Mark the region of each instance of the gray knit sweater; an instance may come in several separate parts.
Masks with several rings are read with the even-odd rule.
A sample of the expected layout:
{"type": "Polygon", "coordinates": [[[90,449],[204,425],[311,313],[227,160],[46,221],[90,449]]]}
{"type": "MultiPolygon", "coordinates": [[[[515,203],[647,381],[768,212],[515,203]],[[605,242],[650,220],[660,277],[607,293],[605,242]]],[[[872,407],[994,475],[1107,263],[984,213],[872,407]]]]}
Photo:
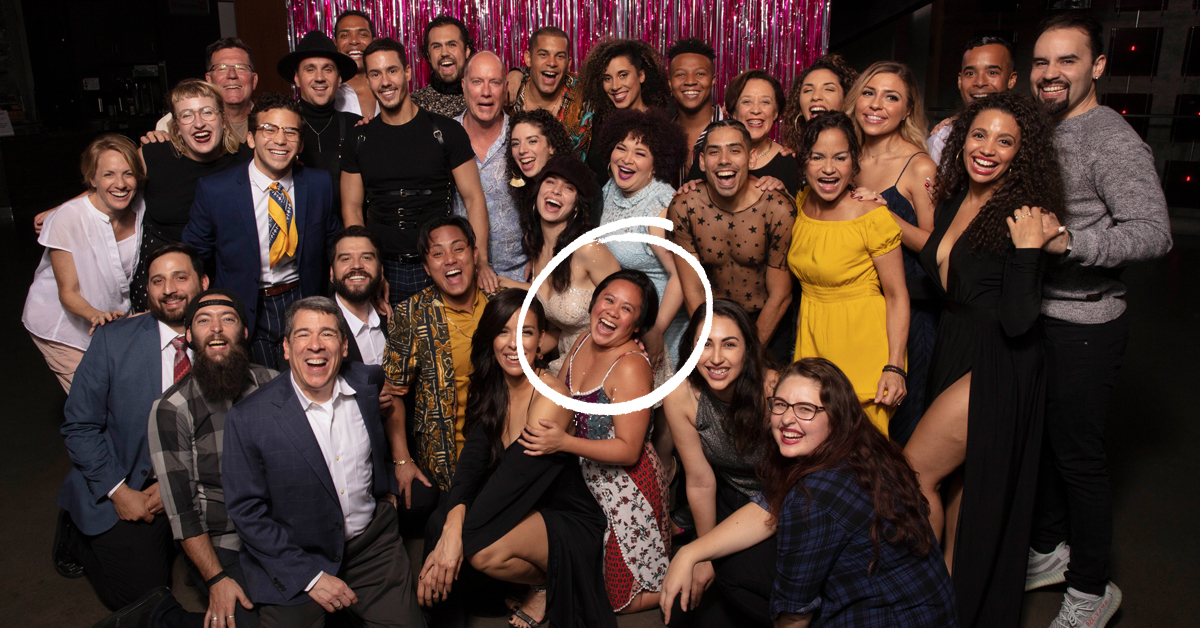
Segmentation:
{"type": "Polygon", "coordinates": [[[1151,149],[1116,111],[1104,106],[1098,106],[1083,114],[1057,124],[1056,143],[1063,177],[1067,215],[1064,223],[1072,236],[1072,251],[1050,262],[1043,283],[1043,313],[1048,316],[1080,324],[1097,324],[1114,320],[1124,312],[1126,287],[1120,280],[1120,269],[1129,263],[1161,257],[1169,251],[1172,240],[1165,198],[1157,175],[1151,149]]]}

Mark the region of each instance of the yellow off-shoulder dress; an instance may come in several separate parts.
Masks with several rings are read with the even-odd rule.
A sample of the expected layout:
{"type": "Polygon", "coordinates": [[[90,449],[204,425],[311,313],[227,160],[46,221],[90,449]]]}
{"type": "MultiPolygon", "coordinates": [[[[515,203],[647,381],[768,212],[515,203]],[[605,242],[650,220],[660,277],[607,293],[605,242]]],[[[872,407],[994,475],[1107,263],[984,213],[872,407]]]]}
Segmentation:
{"type": "MultiPolygon", "coordinates": [[[[874,404],[878,381],[888,360],[889,348],[886,327],[886,306],[879,277],[872,260],[901,246],[901,230],[885,205],[881,206],[855,219],[842,221],[816,220],[799,211],[793,227],[792,239],[787,259],[790,270],[800,281],[802,288],[795,358],[822,357],[834,363],[847,375],[872,423],[885,435],[893,407],[874,404]]],[[[803,193],[797,198],[802,204],[803,193]]]]}

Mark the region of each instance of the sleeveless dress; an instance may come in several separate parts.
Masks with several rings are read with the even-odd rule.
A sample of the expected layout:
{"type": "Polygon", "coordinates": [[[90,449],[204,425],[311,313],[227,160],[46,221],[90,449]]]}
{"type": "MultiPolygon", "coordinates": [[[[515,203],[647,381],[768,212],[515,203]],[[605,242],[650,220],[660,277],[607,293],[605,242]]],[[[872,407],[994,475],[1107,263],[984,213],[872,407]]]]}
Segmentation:
{"type": "Polygon", "coordinates": [[[839,221],[823,221],[810,218],[802,210],[798,212],[788,256],[789,267],[802,286],[795,358],[820,357],[829,359],[846,374],[872,423],[886,436],[892,407],[873,403],[879,379],[889,357],[886,323],[886,306],[879,277],[872,260],[900,246],[901,232],[887,207],[881,206],[856,219],[839,221]]]}
{"type": "Polygon", "coordinates": [[[549,363],[548,370],[552,376],[557,377],[567,355],[578,336],[588,328],[590,320],[589,306],[594,289],[582,289],[570,284],[564,292],[555,292],[551,287],[551,295],[544,299],[539,292],[538,297],[542,302],[548,320],[561,330],[558,345],[559,357],[549,363]]]}
{"type": "MultiPolygon", "coordinates": [[[[626,198],[612,179],[603,186],[604,205],[600,224],[605,225],[622,219],[656,217],[671,203],[675,189],[663,182],[655,179],[632,197],[626,198]]],[[[643,270],[655,285],[661,304],[670,277],[649,244],[638,242],[606,242],[607,246],[623,269],[643,270]]],[[[681,363],[679,345],[688,322],[686,307],[681,307],[664,334],[665,367],[656,370],[656,383],[667,378],[674,374],[677,365],[681,363]]],[[[648,233],[648,228],[643,226],[613,233],[648,233]]],[[[692,347],[687,347],[683,355],[690,355],[692,347]]]]}
{"type": "MultiPolygon", "coordinates": [[[[666,473],[650,440],[651,430],[647,429],[642,451],[636,463],[630,467],[602,464],[586,458],[579,459],[586,484],[608,518],[604,547],[604,583],[610,603],[615,612],[625,608],[640,591],[655,592],[659,591],[668,566],[671,546],[671,534],[668,514],[666,473]]],[[[590,415],[576,412],[573,418],[576,437],[592,440],[603,440],[616,438],[612,415],[590,415]]],[[[611,403],[604,390],[604,383],[614,367],[610,367],[601,385],[591,390],[571,393],[574,399],[591,403],[611,403]]],[[[566,384],[570,390],[573,353],[567,367],[566,384]]],[[[617,359],[633,354],[649,359],[641,352],[628,352],[617,359]]]]}
{"type": "MultiPolygon", "coordinates": [[[[1020,618],[1039,467],[1045,400],[1046,379],[1040,330],[1036,327],[1041,308],[1042,250],[1009,248],[1004,256],[972,249],[969,239],[973,222],[952,246],[949,255],[945,311],[939,323],[929,373],[927,399],[931,401],[967,373],[971,373],[963,491],[952,574],[961,626],[968,627],[1017,626],[1020,618]]],[[[965,192],[939,206],[935,226],[920,257],[930,275],[938,278],[937,251],[965,196],[965,192]]]]}
{"type": "Polygon", "coordinates": [[[718,488],[717,521],[721,521],[738,508],[750,502],[753,497],[762,491],[762,484],[756,474],[756,467],[765,452],[765,446],[747,454],[739,454],[723,425],[724,418],[728,412],[728,405],[704,389],[699,398],[695,420],[695,427],[700,439],[702,451],[717,478],[718,488]],[[737,495],[732,499],[727,498],[731,491],[737,495]]]}
{"type": "MultiPolygon", "coordinates": [[[[937,297],[937,288],[921,263],[919,254],[906,247],[902,248],[906,281],[910,299],[910,320],[907,347],[907,397],[899,407],[890,421],[889,436],[902,446],[906,443],[931,400],[925,396],[930,358],[932,354],[940,308],[937,297]]],[[[914,153],[909,159],[893,186],[879,193],[887,201],[889,210],[913,226],[919,224],[914,207],[897,187],[913,158],[920,153],[914,153]]]]}

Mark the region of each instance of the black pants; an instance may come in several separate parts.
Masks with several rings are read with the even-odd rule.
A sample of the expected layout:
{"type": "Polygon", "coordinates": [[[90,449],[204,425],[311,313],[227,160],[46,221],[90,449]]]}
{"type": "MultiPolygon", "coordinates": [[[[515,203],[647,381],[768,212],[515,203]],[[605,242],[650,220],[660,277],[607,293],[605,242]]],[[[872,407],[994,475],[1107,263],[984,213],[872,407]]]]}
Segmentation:
{"type": "MultiPolygon", "coordinates": [[[[407,539],[424,538],[426,524],[430,517],[437,509],[443,494],[436,484],[431,487],[427,487],[418,480],[414,480],[411,485],[412,492],[411,499],[411,506],[406,506],[404,496],[399,499],[398,515],[401,534],[407,539]]],[[[432,477],[429,473],[423,471],[427,478],[432,477]]]]}
{"type": "MultiPolygon", "coordinates": [[[[173,596],[161,603],[154,613],[151,623],[152,628],[210,628],[204,625],[205,612],[187,612],[173,596]]],[[[244,592],[248,589],[240,564],[239,552],[221,548],[215,548],[215,552],[222,568],[231,580],[237,582],[244,592]]],[[[238,602],[234,608],[234,622],[237,628],[258,628],[259,624],[257,609],[247,610],[238,602]]],[[[189,560],[188,569],[194,583],[206,595],[210,594],[202,576],[189,560]]]]}
{"type": "Polygon", "coordinates": [[[1103,595],[1109,579],[1108,558],[1112,541],[1112,501],[1104,441],[1108,402],[1127,343],[1129,329],[1127,314],[1110,322],[1094,325],[1082,325],[1044,317],[1044,341],[1047,379],[1046,436],[1031,546],[1042,553],[1050,552],[1059,542],[1068,541],[1071,547],[1071,557],[1066,579],[1067,585],[1088,594],[1103,595]]]}
{"type": "Polygon", "coordinates": [[[110,530],[95,536],[79,534],[71,542],[71,553],[78,558],[88,579],[102,602],[112,611],[121,609],[156,587],[169,585],[173,554],[172,533],[166,515],[158,515],[151,523],[119,521],[110,530]]]}

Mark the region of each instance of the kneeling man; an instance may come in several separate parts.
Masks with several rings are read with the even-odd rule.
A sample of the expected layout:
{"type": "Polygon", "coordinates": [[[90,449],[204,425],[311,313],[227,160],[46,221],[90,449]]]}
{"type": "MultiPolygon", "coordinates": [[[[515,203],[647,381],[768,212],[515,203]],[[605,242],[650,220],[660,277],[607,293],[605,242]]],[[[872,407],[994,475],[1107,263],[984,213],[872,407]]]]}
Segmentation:
{"type": "Polygon", "coordinates": [[[425,625],[412,590],[410,565],[399,535],[396,511],[397,482],[390,468],[378,401],[384,375],[379,367],[343,362],[347,352],[348,326],[337,303],[325,297],[310,297],[297,301],[287,310],[283,349],[290,369],[230,410],[225,427],[222,468],[227,508],[243,543],[241,558],[251,600],[258,606],[263,626],[324,626],[324,613],[348,608],[370,626],[421,627],[425,625]]]}

